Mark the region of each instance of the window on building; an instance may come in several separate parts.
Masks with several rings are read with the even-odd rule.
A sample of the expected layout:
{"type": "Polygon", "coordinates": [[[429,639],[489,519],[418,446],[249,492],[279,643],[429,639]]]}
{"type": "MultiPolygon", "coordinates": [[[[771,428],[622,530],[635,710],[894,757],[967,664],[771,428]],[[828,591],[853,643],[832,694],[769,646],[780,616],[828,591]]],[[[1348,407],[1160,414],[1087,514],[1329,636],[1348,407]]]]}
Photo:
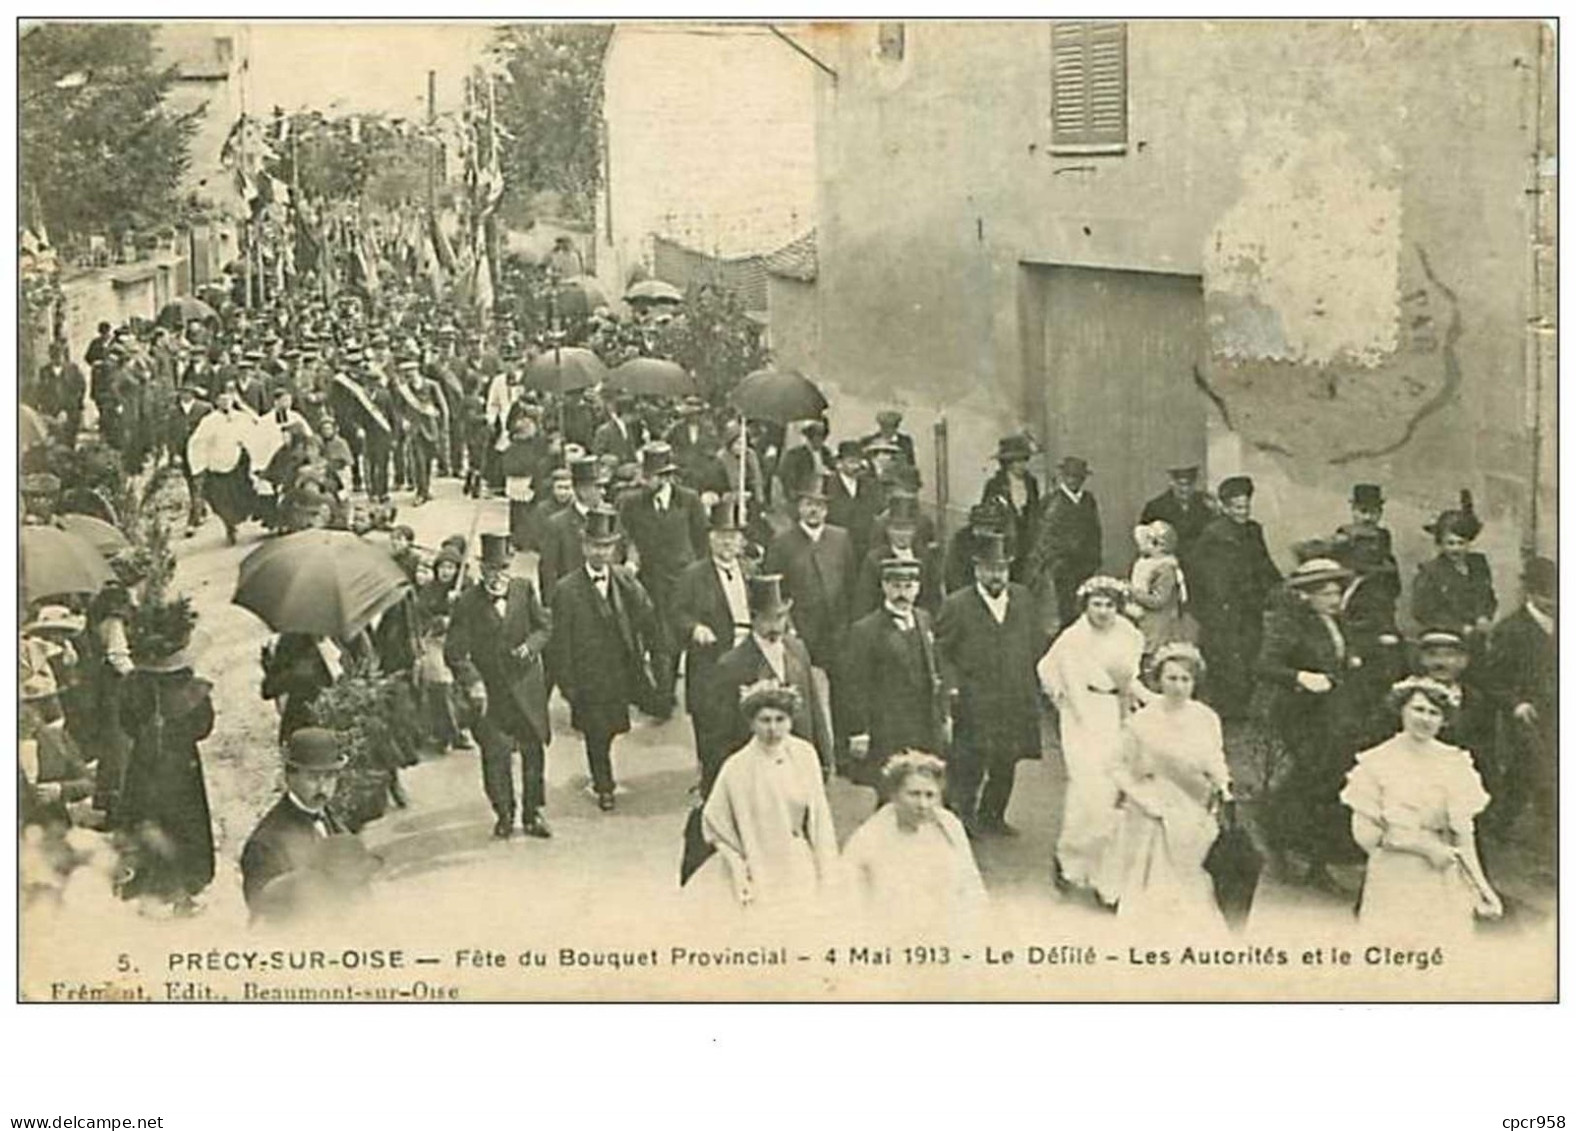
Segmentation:
{"type": "Polygon", "coordinates": [[[1127,68],[1125,23],[1102,21],[1059,21],[1052,24],[1051,120],[1053,152],[1090,153],[1125,153],[1127,141],[1127,68]]]}
{"type": "Polygon", "coordinates": [[[904,58],[905,44],[905,24],[901,22],[882,22],[878,24],[877,57],[889,62],[899,62],[904,58]]]}

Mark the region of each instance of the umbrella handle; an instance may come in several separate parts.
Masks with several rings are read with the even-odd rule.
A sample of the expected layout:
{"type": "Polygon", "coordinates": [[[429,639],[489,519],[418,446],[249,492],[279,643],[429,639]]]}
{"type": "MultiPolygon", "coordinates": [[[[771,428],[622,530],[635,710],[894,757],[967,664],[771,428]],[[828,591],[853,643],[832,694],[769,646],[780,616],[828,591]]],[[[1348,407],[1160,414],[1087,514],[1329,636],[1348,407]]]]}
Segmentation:
{"type": "Polygon", "coordinates": [[[738,513],[741,526],[747,521],[747,513],[748,503],[746,473],[747,469],[747,458],[749,451],[749,442],[747,432],[747,421],[742,411],[739,417],[739,428],[744,450],[739,454],[739,476],[738,513]]]}

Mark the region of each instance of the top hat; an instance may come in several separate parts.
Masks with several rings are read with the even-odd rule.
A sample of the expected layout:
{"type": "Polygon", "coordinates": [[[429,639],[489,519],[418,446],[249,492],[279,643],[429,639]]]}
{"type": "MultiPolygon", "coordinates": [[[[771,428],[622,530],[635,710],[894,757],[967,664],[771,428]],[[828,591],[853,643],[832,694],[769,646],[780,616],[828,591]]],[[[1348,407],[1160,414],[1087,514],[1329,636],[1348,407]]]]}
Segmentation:
{"type": "Polygon", "coordinates": [[[1310,588],[1333,581],[1344,583],[1352,577],[1352,571],[1333,559],[1324,557],[1314,557],[1300,563],[1287,578],[1287,586],[1294,589],[1310,588]]]}
{"type": "Polygon", "coordinates": [[[1166,469],[1169,477],[1190,482],[1196,481],[1201,470],[1198,465],[1184,465],[1166,469]]]}
{"type": "Polygon", "coordinates": [[[342,770],[348,763],[348,757],[342,749],[339,735],[334,731],[322,727],[310,726],[297,729],[290,735],[285,755],[285,763],[288,768],[311,770],[342,770]]]}
{"type": "Polygon", "coordinates": [[[783,575],[777,574],[759,574],[746,579],[748,605],[751,616],[776,614],[788,611],[793,606],[793,600],[783,597],[782,590],[783,575]]]}
{"type": "Polygon", "coordinates": [[[642,452],[642,469],[645,475],[650,476],[675,472],[679,469],[673,457],[673,450],[671,444],[659,440],[646,445],[642,452]]]}
{"type": "Polygon", "coordinates": [[[1086,460],[1077,456],[1068,456],[1061,459],[1057,465],[1058,472],[1068,475],[1086,477],[1090,474],[1089,466],[1086,460]]]}
{"type": "Polygon", "coordinates": [[[618,526],[618,512],[609,506],[590,508],[585,517],[585,523],[582,530],[582,539],[592,542],[614,542],[620,537],[618,526]]]}
{"type": "Polygon", "coordinates": [[[482,568],[506,568],[511,565],[513,557],[512,543],[509,534],[483,533],[480,535],[481,563],[482,568]]]}
{"type": "Polygon", "coordinates": [[[887,409],[876,412],[877,425],[895,427],[901,424],[904,415],[898,410],[887,409]]]}
{"type": "Polygon", "coordinates": [[[1006,525],[1006,517],[1002,507],[998,502],[991,500],[972,506],[969,511],[968,524],[971,528],[1003,531],[1006,525]]]}
{"type": "Polygon", "coordinates": [[[921,565],[916,559],[893,557],[884,558],[880,563],[881,579],[885,581],[919,581],[921,577],[921,565]]]}
{"type": "Polygon", "coordinates": [[[830,497],[827,485],[828,474],[816,474],[808,477],[798,488],[796,492],[796,498],[806,498],[817,499],[825,501],[830,497]]]}
{"type": "Polygon", "coordinates": [[[1006,537],[1004,532],[995,530],[979,530],[972,535],[973,546],[972,559],[976,565],[1010,566],[1010,560],[1006,553],[1006,537]]]}
{"type": "Polygon", "coordinates": [[[570,462],[571,481],[575,486],[596,484],[604,482],[601,471],[600,461],[594,457],[581,457],[570,462]]]}
{"type": "Polygon", "coordinates": [[[1548,598],[1553,598],[1556,592],[1558,579],[1556,562],[1546,557],[1537,556],[1527,559],[1521,580],[1526,594],[1548,598]]]}
{"type": "Polygon", "coordinates": [[[838,443],[836,451],[837,460],[850,459],[862,459],[865,451],[858,440],[845,440],[838,443]]]}
{"type": "Polygon", "coordinates": [[[1352,505],[1366,509],[1377,509],[1383,506],[1384,500],[1381,486],[1376,484],[1360,483],[1353,486],[1350,501],[1352,505]]]}
{"type": "Polygon", "coordinates": [[[920,520],[918,497],[910,494],[894,494],[889,498],[887,510],[887,524],[889,528],[893,526],[917,527],[920,520]]]}
{"type": "Polygon", "coordinates": [[[1253,480],[1246,475],[1229,476],[1222,480],[1217,490],[1217,495],[1223,502],[1236,497],[1252,497],[1255,489],[1253,480]]]}
{"type": "Polygon", "coordinates": [[[708,530],[718,532],[729,532],[743,530],[743,525],[739,518],[737,502],[731,497],[726,497],[712,505],[708,513],[708,530]]]}
{"type": "Polygon", "coordinates": [[[1005,462],[1017,460],[1028,460],[1032,454],[1032,449],[1029,437],[1020,434],[1002,437],[998,442],[998,448],[994,458],[999,462],[1005,462]]]}

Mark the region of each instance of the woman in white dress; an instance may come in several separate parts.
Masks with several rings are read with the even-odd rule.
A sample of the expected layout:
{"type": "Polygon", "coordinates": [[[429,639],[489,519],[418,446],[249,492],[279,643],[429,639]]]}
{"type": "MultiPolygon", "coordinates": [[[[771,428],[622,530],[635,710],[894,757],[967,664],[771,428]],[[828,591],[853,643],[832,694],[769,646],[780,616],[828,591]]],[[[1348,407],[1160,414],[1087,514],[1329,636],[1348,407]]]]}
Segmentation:
{"type": "Polygon", "coordinates": [[[1119,791],[1114,774],[1120,755],[1122,725],[1133,704],[1146,702],[1151,696],[1138,679],[1143,643],[1139,630],[1118,614],[1129,594],[1125,581],[1097,575],[1084,582],[1077,591],[1084,612],[1060,634],[1036,666],[1041,685],[1059,712],[1061,749],[1067,775],[1062,824],[1053,862],[1053,877],[1059,889],[1093,889],[1100,864],[1115,831],[1119,791]]]}
{"type": "Polygon", "coordinates": [[[726,881],[738,907],[802,905],[817,899],[832,887],[838,864],[837,842],[817,751],[810,743],[791,734],[792,718],[799,701],[796,689],[766,679],[741,691],[741,709],[751,723],[753,738],[723,764],[701,814],[703,837],[716,850],[685,887],[702,892],[726,881]]]}
{"type": "Polygon", "coordinates": [[[1101,895],[1118,906],[1119,918],[1153,922],[1165,920],[1190,928],[1203,924],[1224,926],[1204,861],[1220,830],[1213,812],[1215,802],[1229,798],[1229,778],[1219,717],[1212,709],[1192,697],[1206,666],[1197,648],[1183,641],[1163,646],[1155,655],[1155,677],[1161,696],[1131,716],[1124,734],[1121,761],[1114,774],[1122,795],[1119,829],[1102,873],[1101,895]]]}
{"type": "Polygon", "coordinates": [[[1437,740],[1445,720],[1460,706],[1459,690],[1427,677],[1411,677],[1393,686],[1388,702],[1399,713],[1400,731],[1393,738],[1359,754],[1340,797],[1351,812],[1353,837],[1369,856],[1358,915],[1362,926],[1386,926],[1418,935],[1470,929],[1474,917],[1497,918],[1504,908],[1482,870],[1476,847],[1474,821],[1490,801],[1468,752],[1437,740]]]}
{"type": "Polygon", "coordinates": [[[962,822],[940,804],[945,788],[945,762],[931,754],[906,750],[890,757],[882,769],[882,795],[890,798],[852,836],[845,847],[843,861],[867,910],[884,922],[911,925],[954,923],[983,906],[986,893],[962,822]]]}

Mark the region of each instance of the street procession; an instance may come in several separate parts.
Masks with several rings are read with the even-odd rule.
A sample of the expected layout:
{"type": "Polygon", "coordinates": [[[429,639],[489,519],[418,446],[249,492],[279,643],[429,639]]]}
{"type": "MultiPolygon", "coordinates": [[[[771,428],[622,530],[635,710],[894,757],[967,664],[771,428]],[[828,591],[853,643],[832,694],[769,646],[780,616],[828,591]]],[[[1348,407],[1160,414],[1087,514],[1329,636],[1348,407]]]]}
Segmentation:
{"type": "MultiPolygon", "coordinates": [[[[468,26],[457,59],[355,87],[277,25],[37,23],[21,32],[18,830],[21,919],[55,930],[230,939],[457,917],[469,933],[512,910],[567,931],[580,921],[885,931],[935,943],[1011,914],[1045,939],[1087,931],[1244,947],[1265,931],[1491,944],[1553,931],[1557,848],[1557,606],[1552,415],[1525,424],[1522,364],[1541,291],[1474,279],[1476,262],[1527,256],[1459,238],[1415,148],[1398,183],[1300,227],[1284,218],[1350,200],[1336,180],[1364,181],[1369,139],[1340,116],[1256,165],[1257,125],[1237,131],[1241,176],[1152,196],[1134,180],[1174,142],[1137,43],[1190,27],[1069,21],[1032,27],[1054,59],[1122,60],[1122,135],[1098,111],[1069,142],[1070,108],[1039,119],[1043,202],[1012,211],[1017,171],[922,174],[910,101],[992,104],[967,59],[1016,50],[991,32],[958,32],[950,65],[926,24],[850,25],[870,43],[757,24],[686,39],[679,24],[468,26]],[[91,193],[90,117],[119,113],[126,145],[91,193]],[[818,116],[804,152],[762,101],[780,89],[818,116]],[[150,104],[114,88],[136,68],[163,93],[150,104]],[[766,94],[729,96],[752,73],[766,94]]],[[[1414,29],[1375,31],[1400,68],[1414,29]]],[[[1047,108],[1063,105],[1066,76],[1039,79],[1047,108]]],[[[937,151],[961,170],[978,138],[937,151]]],[[[1471,49],[1511,51],[1511,24],[1471,49]]],[[[1290,121],[1304,96],[1271,84],[1290,121]]]]}

